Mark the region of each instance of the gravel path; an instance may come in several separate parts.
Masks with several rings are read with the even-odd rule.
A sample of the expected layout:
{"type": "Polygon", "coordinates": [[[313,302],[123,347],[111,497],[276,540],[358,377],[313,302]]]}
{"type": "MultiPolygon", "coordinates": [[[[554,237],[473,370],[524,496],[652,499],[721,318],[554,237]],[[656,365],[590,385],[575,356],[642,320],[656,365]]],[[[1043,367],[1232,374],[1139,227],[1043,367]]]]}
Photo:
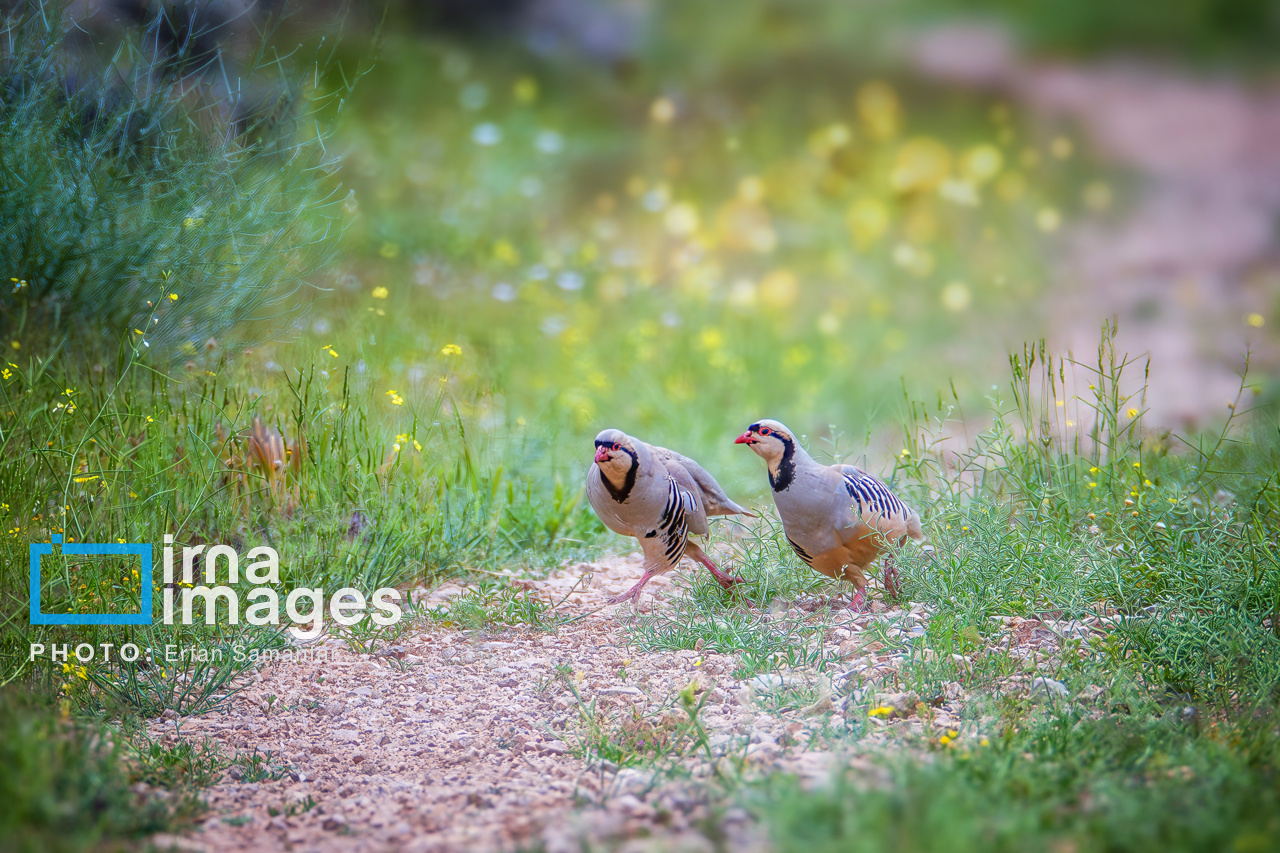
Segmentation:
{"type": "MultiPolygon", "coordinates": [[[[708,801],[713,763],[700,755],[683,763],[684,773],[660,775],[582,758],[583,702],[595,704],[596,718],[614,726],[642,719],[659,731],[688,721],[677,695],[690,684],[704,704],[700,717],[717,762],[740,756],[747,774],[782,771],[796,774],[808,784],[824,784],[835,767],[851,764],[873,779],[879,771],[866,757],[906,736],[920,743],[960,727],[975,740],[981,735],[973,722],[960,723],[966,689],[955,681],[926,708],[913,695],[889,692],[908,640],[923,635],[929,614],[919,605],[844,616],[819,639],[843,660],[841,674],[798,671],[735,680],[736,656],[689,651],[646,653],[625,645],[623,625],[628,616],[603,600],[629,587],[640,575],[638,556],[565,566],[542,581],[522,581],[535,594],[582,618],[552,633],[521,629],[480,636],[425,623],[389,648],[357,655],[335,638],[320,644],[330,660],[275,663],[259,668],[226,712],[155,721],[151,734],[171,743],[177,737],[214,740],[229,754],[270,753],[277,780],[248,781],[236,765],[206,794],[211,810],[198,829],[182,839],[158,839],[189,850],[443,851],[504,850],[542,846],[552,853],[580,850],[583,840],[608,848],[710,850],[700,830],[712,818],[735,850],[768,849],[760,828],[738,809],[719,811],[708,801]],[[840,737],[846,712],[861,714],[867,701],[895,709],[853,750],[840,737]],[[817,701],[806,707],[781,708],[763,701],[771,691],[797,685],[816,689],[817,701]],[[868,685],[859,691],[840,679],[856,675],[868,685]]],[[[1029,672],[1009,679],[1008,690],[1050,690],[1032,679],[1037,668],[1049,663],[1062,638],[1099,630],[1099,626],[1009,619],[1005,643],[1028,662],[1029,672]]],[[[656,578],[641,607],[648,609],[674,594],[670,578],[656,578]]],[[[432,605],[464,590],[447,584],[424,597],[432,605]]],[[[794,606],[780,615],[804,619],[808,614],[794,606]]]]}

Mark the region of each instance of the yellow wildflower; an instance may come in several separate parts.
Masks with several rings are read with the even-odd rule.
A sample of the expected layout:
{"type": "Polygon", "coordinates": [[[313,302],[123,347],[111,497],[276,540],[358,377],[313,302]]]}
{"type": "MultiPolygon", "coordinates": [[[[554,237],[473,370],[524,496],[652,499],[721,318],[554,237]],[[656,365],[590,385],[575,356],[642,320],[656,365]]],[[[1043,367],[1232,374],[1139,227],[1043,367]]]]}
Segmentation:
{"type": "Polygon", "coordinates": [[[377,299],[387,299],[389,295],[388,287],[383,286],[378,286],[373,289],[371,293],[372,298],[377,299]]]}
{"type": "Polygon", "coordinates": [[[334,358],[338,358],[339,356],[335,349],[334,349],[332,345],[324,345],[321,349],[326,352],[334,358]]]}
{"type": "Polygon", "coordinates": [[[385,394],[389,397],[392,404],[398,406],[403,404],[403,399],[395,390],[388,390],[385,394]]]}
{"type": "Polygon", "coordinates": [[[441,354],[445,356],[460,355],[462,354],[462,349],[458,344],[451,343],[444,346],[441,350],[441,354]]]}
{"type": "Polygon", "coordinates": [[[879,706],[868,711],[868,715],[874,717],[888,717],[892,715],[895,709],[890,706],[879,706]]]}

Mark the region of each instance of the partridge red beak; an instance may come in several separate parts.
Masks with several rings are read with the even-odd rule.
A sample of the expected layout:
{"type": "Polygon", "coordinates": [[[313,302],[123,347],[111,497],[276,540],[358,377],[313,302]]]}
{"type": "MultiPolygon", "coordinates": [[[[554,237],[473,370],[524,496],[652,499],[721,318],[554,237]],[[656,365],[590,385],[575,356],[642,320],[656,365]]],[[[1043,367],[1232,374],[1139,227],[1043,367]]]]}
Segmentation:
{"type": "Polygon", "coordinates": [[[610,457],[610,453],[608,449],[604,447],[597,447],[595,455],[595,462],[600,463],[609,459],[610,457]]]}
{"type": "Polygon", "coordinates": [[[735,444],[744,444],[751,445],[757,442],[759,440],[748,431],[739,436],[735,440],[735,444]]]}

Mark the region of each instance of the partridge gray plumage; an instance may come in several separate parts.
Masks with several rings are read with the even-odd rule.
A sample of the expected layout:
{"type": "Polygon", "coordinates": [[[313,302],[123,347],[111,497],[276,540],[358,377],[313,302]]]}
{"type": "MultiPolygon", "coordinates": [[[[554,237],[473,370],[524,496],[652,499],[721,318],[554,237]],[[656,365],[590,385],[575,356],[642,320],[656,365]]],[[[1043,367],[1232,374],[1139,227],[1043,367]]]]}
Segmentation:
{"type": "Polygon", "coordinates": [[[698,545],[688,539],[689,534],[708,535],[708,515],[754,515],[732,501],[709,473],[692,460],[666,448],[650,445],[615,429],[605,429],[595,438],[595,457],[587,475],[587,494],[590,504],[603,523],[615,533],[638,539],[644,556],[644,575],[632,589],[610,601],[636,600],[645,584],[654,576],[673,569],[685,554],[708,568],[718,582],[727,589],[742,580],[722,572],[698,545]]]}
{"type": "MultiPolygon", "coordinates": [[[[853,582],[856,588],[853,608],[861,609],[865,601],[866,570],[891,541],[900,545],[909,537],[918,541],[924,538],[919,515],[903,503],[882,481],[853,465],[821,465],[808,454],[785,425],[773,420],[762,420],[751,425],[734,443],[745,444],[768,463],[769,478],[776,506],[789,542],[802,561],[824,575],[853,582]]],[[[887,592],[897,595],[897,575],[891,555],[886,556],[883,580],[887,592]]]]}

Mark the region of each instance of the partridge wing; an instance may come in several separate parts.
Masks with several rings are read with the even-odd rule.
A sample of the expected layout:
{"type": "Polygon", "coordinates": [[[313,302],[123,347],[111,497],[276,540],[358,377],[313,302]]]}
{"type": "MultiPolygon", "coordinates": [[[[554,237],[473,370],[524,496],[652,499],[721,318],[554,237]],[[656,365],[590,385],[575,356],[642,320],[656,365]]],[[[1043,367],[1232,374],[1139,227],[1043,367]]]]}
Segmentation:
{"type": "Polygon", "coordinates": [[[640,532],[638,536],[647,565],[651,565],[661,571],[665,571],[675,566],[683,556],[687,543],[689,528],[689,513],[695,506],[693,496],[679,485],[674,477],[669,477],[666,498],[657,525],[646,531],[640,532]]]}
{"type": "Polygon", "coordinates": [[[739,514],[755,517],[755,515],[730,499],[712,475],[703,468],[695,461],[674,451],[654,445],[653,452],[668,468],[677,467],[684,469],[691,481],[688,486],[701,495],[701,502],[707,516],[739,514]]]}
{"type": "Polygon", "coordinates": [[[841,476],[843,485],[851,500],[854,513],[860,521],[881,534],[895,538],[904,534],[910,520],[915,514],[882,481],[870,474],[852,465],[832,466],[841,476]]]}

